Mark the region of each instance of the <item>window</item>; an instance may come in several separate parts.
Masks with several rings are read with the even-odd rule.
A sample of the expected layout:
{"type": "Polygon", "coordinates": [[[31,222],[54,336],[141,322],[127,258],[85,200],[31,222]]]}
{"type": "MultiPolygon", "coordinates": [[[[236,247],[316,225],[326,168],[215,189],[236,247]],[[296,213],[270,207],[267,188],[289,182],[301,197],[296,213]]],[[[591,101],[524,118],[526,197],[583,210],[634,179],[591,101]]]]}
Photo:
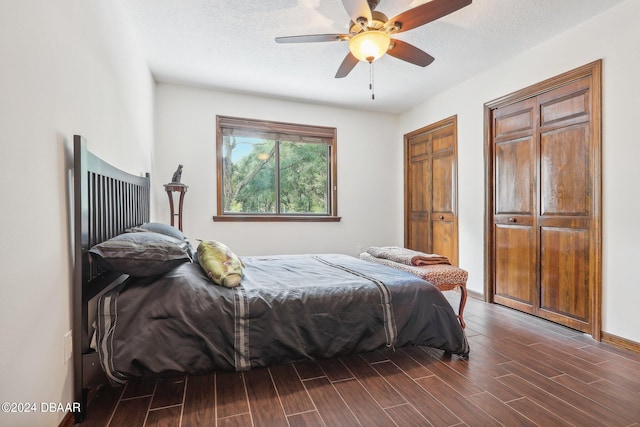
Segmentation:
{"type": "Polygon", "coordinates": [[[217,210],[216,221],[339,221],[337,214],[336,145],[336,129],[332,128],[217,116],[217,210]]]}

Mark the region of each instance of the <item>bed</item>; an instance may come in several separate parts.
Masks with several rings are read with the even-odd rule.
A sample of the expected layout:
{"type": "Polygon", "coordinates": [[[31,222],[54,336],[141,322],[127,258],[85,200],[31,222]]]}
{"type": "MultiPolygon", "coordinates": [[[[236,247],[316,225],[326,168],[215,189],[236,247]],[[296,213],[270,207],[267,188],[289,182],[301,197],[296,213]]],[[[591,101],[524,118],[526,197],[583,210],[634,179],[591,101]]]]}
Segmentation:
{"type": "Polygon", "coordinates": [[[306,359],[326,358],[380,349],[416,345],[435,347],[465,359],[469,354],[469,344],[452,307],[437,288],[409,273],[342,254],[320,254],[241,257],[244,267],[241,286],[229,288],[212,283],[195,256],[188,256],[162,273],[137,277],[115,272],[100,262],[91,262],[90,251],[106,242],[136,233],[125,233],[149,222],[149,178],[125,174],[88,152],[83,138],[74,137],[74,186],[76,235],[74,289],[74,400],[81,403],[81,412],[75,414],[77,423],[83,420],[88,388],[105,382],[124,383],[131,377],[179,372],[195,374],[219,370],[242,370],[306,359]],[[90,346],[96,320],[95,347],[90,346]]]}

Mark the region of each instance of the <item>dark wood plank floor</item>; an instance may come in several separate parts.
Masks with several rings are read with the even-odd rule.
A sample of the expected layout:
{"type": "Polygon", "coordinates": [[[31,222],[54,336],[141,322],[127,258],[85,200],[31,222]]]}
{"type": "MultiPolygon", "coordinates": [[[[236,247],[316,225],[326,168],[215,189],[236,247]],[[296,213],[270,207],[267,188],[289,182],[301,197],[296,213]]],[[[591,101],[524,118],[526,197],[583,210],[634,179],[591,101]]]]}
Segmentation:
{"type": "MultiPolygon", "coordinates": [[[[366,426],[602,426],[640,426],[640,355],[598,343],[578,332],[502,307],[469,298],[465,315],[472,356],[468,361],[444,355],[442,351],[421,347],[383,351],[328,360],[302,362],[241,373],[219,372],[202,376],[182,376],[134,381],[123,388],[104,388],[97,391],[89,404],[87,419],[81,426],[214,426],[219,427],[244,426],[366,426]]],[[[458,293],[448,291],[447,296],[456,308],[458,293]]]]}

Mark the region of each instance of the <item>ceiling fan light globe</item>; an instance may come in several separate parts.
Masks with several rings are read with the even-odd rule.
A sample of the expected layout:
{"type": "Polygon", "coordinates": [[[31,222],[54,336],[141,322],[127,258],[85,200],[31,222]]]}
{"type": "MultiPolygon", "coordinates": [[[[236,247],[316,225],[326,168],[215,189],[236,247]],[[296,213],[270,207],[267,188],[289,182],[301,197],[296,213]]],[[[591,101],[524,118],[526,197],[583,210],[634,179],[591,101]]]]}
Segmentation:
{"type": "Polygon", "coordinates": [[[352,37],[349,41],[349,48],[352,54],[359,60],[368,62],[372,62],[383,56],[387,51],[391,41],[390,37],[386,32],[374,30],[362,32],[352,37]]]}

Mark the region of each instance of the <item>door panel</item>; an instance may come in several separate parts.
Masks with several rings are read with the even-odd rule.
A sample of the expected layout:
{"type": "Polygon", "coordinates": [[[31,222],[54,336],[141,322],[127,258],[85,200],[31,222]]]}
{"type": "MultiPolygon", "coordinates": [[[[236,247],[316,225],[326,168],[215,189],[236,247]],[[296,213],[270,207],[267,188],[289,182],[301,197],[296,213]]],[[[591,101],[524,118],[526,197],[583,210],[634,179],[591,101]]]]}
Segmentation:
{"type": "Polygon", "coordinates": [[[496,240],[495,263],[495,280],[494,297],[502,297],[502,302],[510,302],[510,306],[532,313],[534,310],[536,293],[535,289],[536,285],[535,257],[531,242],[534,238],[532,227],[523,226],[497,225],[495,229],[496,240]]]}
{"type": "Polygon", "coordinates": [[[431,149],[431,153],[436,154],[441,151],[446,150],[451,151],[454,146],[454,141],[452,129],[449,127],[445,127],[441,129],[434,131],[431,136],[432,144],[431,149]]]}
{"type": "Polygon", "coordinates": [[[520,139],[496,144],[495,177],[496,184],[495,205],[495,215],[506,214],[533,214],[533,195],[535,180],[534,170],[535,166],[535,153],[533,136],[520,139]]]}
{"type": "Polygon", "coordinates": [[[591,112],[590,79],[583,79],[567,84],[556,89],[542,94],[537,98],[540,106],[540,127],[546,127],[554,126],[560,122],[565,126],[576,123],[588,122],[591,112]]]}
{"type": "Polygon", "coordinates": [[[431,141],[428,135],[421,135],[419,134],[412,138],[408,145],[408,155],[410,159],[415,160],[419,160],[424,159],[428,156],[431,151],[431,141]]]}
{"type": "Polygon", "coordinates": [[[453,228],[454,226],[451,215],[448,220],[442,216],[438,216],[431,221],[431,235],[432,237],[431,252],[445,256],[446,256],[450,259],[455,258],[455,254],[451,252],[455,246],[451,239],[454,235],[454,231],[453,228]]]}
{"type": "Polygon", "coordinates": [[[430,187],[427,180],[429,179],[430,174],[429,161],[427,160],[411,162],[409,166],[410,170],[409,177],[409,181],[408,185],[412,188],[410,195],[410,213],[421,213],[428,212],[429,210],[430,187]]]}
{"type": "Polygon", "coordinates": [[[410,240],[413,245],[409,248],[419,251],[428,253],[430,250],[430,218],[428,213],[413,213],[410,218],[408,231],[410,240]]]}
{"type": "Polygon", "coordinates": [[[584,124],[567,128],[561,128],[541,135],[540,161],[541,165],[541,215],[571,215],[588,216],[590,212],[591,199],[590,194],[590,168],[589,147],[585,143],[588,139],[588,127],[584,124]]]}
{"type": "Polygon", "coordinates": [[[512,138],[514,134],[518,134],[523,132],[528,133],[533,129],[534,123],[534,104],[529,99],[511,106],[508,106],[495,114],[494,118],[494,138],[497,140],[510,137],[512,138]]]}
{"type": "MultiPolygon", "coordinates": [[[[590,316],[589,307],[590,294],[589,283],[589,230],[552,228],[541,228],[541,295],[540,308],[551,313],[541,316],[554,318],[558,315],[564,316],[584,322],[588,321],[590,316]]],[[[574,323],[570,326],[580,329],[574,323]]]]}
{"type": "Polygon", "coordinates": [[[431,212],[440,214],[453,212],[453,190],[451,187],[453,184],[453,164],[452,155],[433,157],[432,164],[432,172],[431,176],[432,184],[431,212]]]}

